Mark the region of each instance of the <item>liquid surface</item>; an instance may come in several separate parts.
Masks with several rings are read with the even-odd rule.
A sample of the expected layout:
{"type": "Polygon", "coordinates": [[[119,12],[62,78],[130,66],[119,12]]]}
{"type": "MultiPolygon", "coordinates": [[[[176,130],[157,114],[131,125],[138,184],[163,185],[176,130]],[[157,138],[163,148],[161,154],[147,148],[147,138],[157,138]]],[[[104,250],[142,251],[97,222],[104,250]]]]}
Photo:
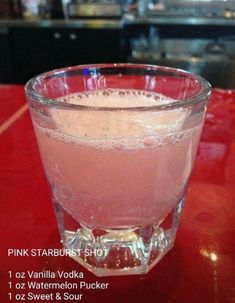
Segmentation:
{"type": "Polygon", "coordinates": [[[115,89],[117,90],[109,89],[102,90],[90,91],[83,93],[77,93],[68,95],[59,99],[61,101],[67,103],[86,106],[95,107],[123,108],[132,107],[142,107],[149,106],[164,105],[177,102],[176,100],[166,97],[160,94],[153,93],[140,90],[129,90],[115,89]]]}
{"type": "Polygon", "coordinates": [[[51,112],[51,115],[56,127],[63,133],[69,135],[78,137],[95,138],[99,137],[120,138],[140,137],[176,131],[180,129],[185,119],[189,113],[188,109],[179,108],[166,111],[149,110],[129,110],[125,108],[146,106],[145,107],[168,104],[176,101],[159,94],[152,94],[141,91],[132,90],[128,91],[120,90],[115,91],[111,90],[100,90],[93,92],[89,92],[85,94],[74,94],[61,98],[60,101],[80,105],[84,105],[92,107],[94,109],[76,110],[66,110],[54,108],[51,112]],[[115,110],[95,110],[94,107],[100,108],[109,106],[113,108],[123,108],[119,111],[115,110]]]}

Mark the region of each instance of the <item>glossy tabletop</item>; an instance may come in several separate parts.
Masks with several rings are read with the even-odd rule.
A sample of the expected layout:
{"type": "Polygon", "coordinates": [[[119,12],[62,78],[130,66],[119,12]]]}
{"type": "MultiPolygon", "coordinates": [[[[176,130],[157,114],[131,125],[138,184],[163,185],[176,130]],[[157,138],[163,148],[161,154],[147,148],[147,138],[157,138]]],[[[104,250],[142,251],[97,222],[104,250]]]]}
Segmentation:
{"type": "MultiPolygon", "coordinates": [[[[211,100],[189,189],[174,248],[146,275],[103,278],[97,278],[68,257],[34,256],[16,256],[8,255],[10,249],[58,249],[62,247],[44,173],[42,167],[30,118],[23,92],[23,86],[0,85],[0,246],[0,302],[65,302],[64,300],[30,299],[23,300],[23,294],[27,295],[30,291],[27,284],[29,278],[15,277],[16,273],[31,271],[38,272],[76,271],[84,274],[83,282],[104,282],[109,284],[107,289],[97,289],[67,290],[70,294],[83,293],[82,300],[72,299],[67,302],[114,303],[148,302],[177,303],[235,303],[235,92],[214,89],[211,100]],[[20,289],[22,283],[26,283],[24,288],[20,289]],[[11,279],[9,270],[13,276],[11,279]]],[[[51,290],[34,289],[32,293],[37,294],[58,293],[57,289],[51,290]]],[[[65,282],[66,278],[57,277],[53,279],[48,277],[37,281],[54,281],[65,282]]],[[[76,282],[79,278],[71,278],[70,282],[76,282]]]]}

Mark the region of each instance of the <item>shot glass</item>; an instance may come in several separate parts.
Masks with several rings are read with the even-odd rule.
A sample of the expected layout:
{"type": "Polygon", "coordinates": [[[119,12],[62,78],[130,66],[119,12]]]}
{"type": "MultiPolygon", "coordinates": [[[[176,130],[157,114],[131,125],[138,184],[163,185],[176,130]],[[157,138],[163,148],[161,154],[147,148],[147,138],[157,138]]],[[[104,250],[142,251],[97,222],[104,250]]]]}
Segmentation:
{"type": "Polygon", "coordinates": [[[51,189],[53,204],[64,248],[73,259],[98,276],[145,274],[173,247],[189,179],[194,163],[211,88],[209,83],[199,76],[178,69],[148,65],[130,64],[96,64],[98,65],[76,66],[47,72],[32,79],[26,85],[26,94],[42,160],[51,189]]]}

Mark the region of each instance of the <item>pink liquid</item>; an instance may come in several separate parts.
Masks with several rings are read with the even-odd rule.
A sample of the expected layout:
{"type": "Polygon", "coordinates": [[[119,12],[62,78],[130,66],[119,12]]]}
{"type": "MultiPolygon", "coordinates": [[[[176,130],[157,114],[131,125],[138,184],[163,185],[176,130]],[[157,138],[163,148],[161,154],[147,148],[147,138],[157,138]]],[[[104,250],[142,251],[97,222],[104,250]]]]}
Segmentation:
{"type": "MultiPolygon", "coordinates": [[[[198,122],[190,123],[186,122],[191,113],[186,109],[179,109],[166,112],[142,111],[103,111],[85,110],[77,111],[71,110],[53,109],[50,113],[53,123],[49,126],[44,123],[35,123],[36,132],[44,165],[49,179],[52,185],[54,196],[65,210],[76,220],[81,223],[93,228],[127,228],[152,224],[158,224],[173,208],[178,201],[182,198],[185,186],[191,172],[200,135],[202,124],[198,122]]],[[[62,100],[71,103],[86,104],[92,106],[142,106],[170,103],[175,101],[158,95],[138,94],[134,92],[106,91],[85,95],[72,95],[68,96],[62,100]]]]}

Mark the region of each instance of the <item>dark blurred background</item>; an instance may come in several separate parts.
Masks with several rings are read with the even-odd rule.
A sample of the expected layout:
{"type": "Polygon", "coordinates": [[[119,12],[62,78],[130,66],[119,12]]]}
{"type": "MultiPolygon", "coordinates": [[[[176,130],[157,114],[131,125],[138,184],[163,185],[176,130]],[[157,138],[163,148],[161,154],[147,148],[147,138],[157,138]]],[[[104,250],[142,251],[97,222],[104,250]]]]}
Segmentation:
{"type": "Polygon", "coordinates": [[[52,69],[72,65],[94,63],[123,62],[131,62],[155,64],[182,68],[201,75],[210,81],[214,87],[229,88],[235,88],[235,0],[97,0],[0,0],[0,83],[24,83],[33,76],[40,73],[52,69]]]}

